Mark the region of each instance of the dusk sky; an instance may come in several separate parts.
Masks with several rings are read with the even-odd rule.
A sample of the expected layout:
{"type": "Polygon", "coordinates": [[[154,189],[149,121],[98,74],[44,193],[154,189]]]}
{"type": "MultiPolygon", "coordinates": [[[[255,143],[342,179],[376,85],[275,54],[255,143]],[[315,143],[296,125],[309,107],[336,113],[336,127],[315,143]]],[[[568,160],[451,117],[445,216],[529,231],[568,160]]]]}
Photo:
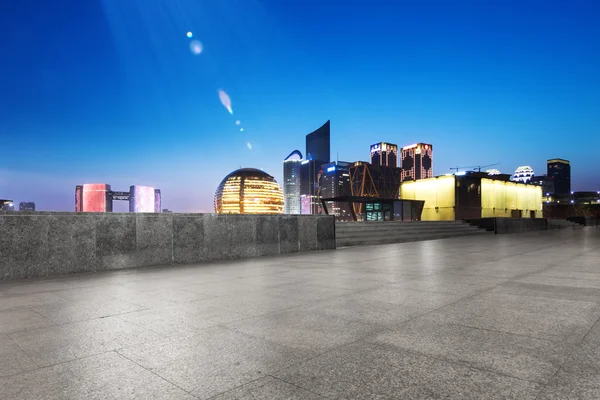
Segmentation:
{"type": "MultiPolygon", "coordinates": [[[[422,141],[434,145],[434,175],[449,173],[451,167],[495,164],[503,173],[512,173],[519,165],[531,165],[538,174],[545,173],[545,160],[557,157],[571,160],[573,190],[600,190],[600,2],[575,0],[412,0],[59,0],[1,1],[0,18],[0,198],[35,202],[39,210],[73,211],[75,184],[107,183],[120,192],[137,183],[162,189],[163,207],[178,212],[212,212],[214,191],[223,177],[239,166],[261,168],[282,182],[282,159],[295,149],[305,152],[305,135],[331,119],[332,157],[345,161],[369,160],[369,145],[382,140],[403,146],[422,141]],[[229,94],[232,104],[232,116],[219,101],[219,88],[229,94]]],[[[115,202],[115,211],[127,211],[127,202],[115,202]]]]}

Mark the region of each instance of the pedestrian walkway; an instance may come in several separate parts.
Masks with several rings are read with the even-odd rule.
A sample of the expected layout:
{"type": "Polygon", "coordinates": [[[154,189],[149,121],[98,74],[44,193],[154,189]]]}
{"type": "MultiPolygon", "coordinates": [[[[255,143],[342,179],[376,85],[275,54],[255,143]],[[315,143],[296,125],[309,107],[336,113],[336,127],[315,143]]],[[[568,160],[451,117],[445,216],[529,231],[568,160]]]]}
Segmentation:
{"type": "Polygon", "coordinates": [[[600,229],[590,228],[562,230],[513,235],[488,235],[347,249],[199,265],[108,272],[0,283],[0,399],[375,399],[532,399],[600,399],[600,229]]]}

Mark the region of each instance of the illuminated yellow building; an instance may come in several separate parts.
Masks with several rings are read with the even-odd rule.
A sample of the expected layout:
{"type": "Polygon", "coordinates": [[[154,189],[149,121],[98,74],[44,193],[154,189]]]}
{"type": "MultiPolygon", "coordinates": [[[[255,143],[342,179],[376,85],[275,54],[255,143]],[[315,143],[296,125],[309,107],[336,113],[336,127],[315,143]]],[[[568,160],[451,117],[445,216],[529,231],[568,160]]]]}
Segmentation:
{"type": "Polygon", "coordinates": [[[284,201],[282,189],[273,177],[261,170],[250,168],[244,168],[235,171],[226,176],[222,181],[218,187],[215,196],[214,204],[216,213],[223,214],[283,214],[284,201]]]}
{"type": "Polygon", "coordinates": [[[542,188],[538,186],[525,184],[490,178],[487,174],[473,173],[460,176],[452,175],[414,181],[405,182],[401,184],[400,195],[401,199],[425,201],[421,219],[433,221],[440,220],[457,220],[496,217],[531,218],[542,218],[542,188]]]}

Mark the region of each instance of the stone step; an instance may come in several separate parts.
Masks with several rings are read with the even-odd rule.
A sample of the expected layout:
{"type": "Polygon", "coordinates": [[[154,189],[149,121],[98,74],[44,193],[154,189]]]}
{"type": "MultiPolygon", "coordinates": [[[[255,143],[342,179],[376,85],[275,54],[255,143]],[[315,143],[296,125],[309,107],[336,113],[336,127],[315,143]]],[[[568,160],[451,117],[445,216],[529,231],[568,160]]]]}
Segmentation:
{"type": "Polygon", "coordinates": [[[442,234],[418,235],[407,235],[399,237],[366,238],[363,237],[355,239],[345,238],[336,238],[336,248],[355,246],[363,246],[383,244],[406,243],[411,242],[431,240],[436,240],[457,237],[471,236],[488,234],[490,234],[482,230],[481,231],[473,232],[448,233],[442,234]]]}
{"type": "Polygon", "coordinates": [[[397,230],[407,230],[430,229],[459,229],[467,227],[473,227],[475,226],[467,224],[451,225],[417,225],[409,224],[405,225],[395,224],[386,225],[388,224],[376,225],[366,225],[358,224],[353,226],[342,226],[336,225],[336,230],[339,231],[374,231],[397,230]]]}
{"type": "Polygon", "coordinates": [[[366,229],[362,227],[357,227],[353,229],[336,229],[336,234],[351,234],[355,233],[368,234],[386,233],[403,232],[428,232],[443,231],[441,232],[450,231],[477,231],[481,229],[474,226],[465,225],[467,226],[449,227],[402,227],[382,227],[379,229],[366,229]]]}
{"type": "Polygon", "coordinates": [[[389,236],[393,237],[407,235],[422,235],[445,234],[451,234],[481,232],[485,232],[485,230],[481,230],[477,228],[461,229],[437,229],[405,230],[396,230],[388,231],[386,230],[370,232],[358,231],[354,231],[342,232],[336,231],[336,238],[361,237],[385,237],[389,236]]]}

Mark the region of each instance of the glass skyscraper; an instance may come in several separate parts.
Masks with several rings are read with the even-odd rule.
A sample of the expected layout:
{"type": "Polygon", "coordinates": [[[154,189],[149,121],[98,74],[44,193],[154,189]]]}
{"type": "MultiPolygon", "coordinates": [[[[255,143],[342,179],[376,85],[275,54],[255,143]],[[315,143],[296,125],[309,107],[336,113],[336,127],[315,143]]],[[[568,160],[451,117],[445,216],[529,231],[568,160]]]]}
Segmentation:
{"type": "Polygon", "coordinates": [[[306,148],[305,159],[301,165],[301,214],[319,214],[321,206],[318,195],[318,178],[321,171],[321,166],[330,162],[330,121],[328,121],[316,130],[306,136],[306,148]]]}
{"type": "Polygon", "coordinates": [[[306,160],[315,160],[319,166],[330,162],[330,121],[327,121],[324,125],[306,136],[306,160]]]}
{"type": "Polygon", "coordinates": [[[565,195],[570,194],[571,190],[571,168],[569,160],[558,159],[552,159],[547,161],[547,176],[551,179],[554,184],[554,194],[565,195]]]}
{"type": "Polygon", "coordinates": [[[300,214],[301,208],[300,204],[301,188],[301,169],[302,155],[299,150],[295,150],[283,160],[283,176],[284,214],[300,214]]]}

